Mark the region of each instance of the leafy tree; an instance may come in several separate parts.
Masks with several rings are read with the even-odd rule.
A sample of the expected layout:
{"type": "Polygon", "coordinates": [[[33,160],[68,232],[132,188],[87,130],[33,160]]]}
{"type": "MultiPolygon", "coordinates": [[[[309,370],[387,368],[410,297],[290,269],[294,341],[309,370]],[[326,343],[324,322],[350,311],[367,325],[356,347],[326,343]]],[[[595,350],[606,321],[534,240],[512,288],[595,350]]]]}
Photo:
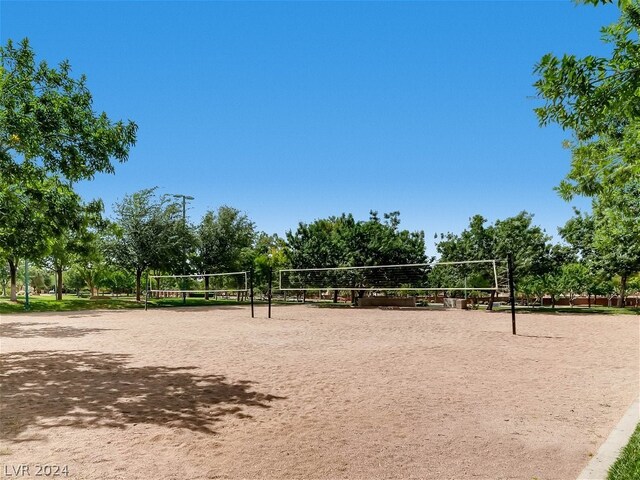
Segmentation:
{"type": "Polygon", "coordinates": [[[2,290],[2,296],[6,296],[6,291],[10,281],[10,274],[8,266],[8,263],[6,259],[0,259],[0,286],[2,290]]]}
{"type": "MultiPolygon", "coordinates": [[[[198,248],[196,258],[196,264],[202,273],[217,273],[237,271],[243,268],[243,262],[248,250],[252,247],[255,236],[255,226],[246,215],[234,208],[222,205],[217,212],[207,211],[197,229],[198,248]]],[[[209,290],[209,277],[205,277],[205,290],[209,290]]],[[[209,294],[205,292],[205,298],[209,299],[209,294]]]]}
{"type": "Polygon", "coordinates": [[[92,262],[96,264],[100,255],[96,229],[103,225],[101,214],[103,206],[101,201],[94,201],[86,204],[79,204],[77,208],[67,213],[72,218],[72,227],[64,229],[58,236],[52,239],[49,256],[47,257],[46,262],[54,272],[56,276],[56,300],[62,300],[63,273],[71,264],[80,262],[86,264],[92,262]]]}
{"type": "Polygon", "coordinates": [[[532,297],[539,302],[541,307],[543,302],[543,298],[545,294],[545,284],[541,276],[528,275],[518,280],[517,289],[525,298],[528,305],[529,302],[531,297],[532,297]]]}
{"type": "Polygon", "coordinates": [[[38,260],[47,253],[51,240],[60,236],[66,230],[74,227],[74,213],[81,201],[71,188],[71,181],[91,178],[98,172],[113,173],[112,159],[125,162],[130,147],[135,143],[136,125],[131,122],[112,122],[105,113],[97,114],[92,110],[92,98],[83,76],[76,80],[70,77],[71,69],[67,61],[52,69],[44,61],[36,65],[35,55],[26,38],[16,46],[10,39],[0,50],[0,162],[0,216],[4,219],[0,231],[0,255],[7,259],[12,280],[11,299],[16,300],[16,272],[18,259],[38,260]]]}
{"type": "MultiPolygon", "coordinates": [[[[400,212],[385,213],[382,221],[376,211],[371,211],[369,221],[356,221],[352,214],[343,214],[339,217],[332,217],[317,220],[310,224],[300,223],[296,231],[287,231],[287,257],[292,267],[297,269],[314,268],[367,266],[424,263],[426,259],[424,237],[424,232],[411,232],[399,229],[400,221],[400,212]]],[[[367,282],[368,270],[359,273],[361,281],[367,282]]],[[[334,291],[334,301],[337,301],[337,291],[334,291]]],[[[394,279],[390,278],[388,282],[390,286],[394,279]]],[[[359,296],[363,295],[364,291],[359,291],[359,296]]],[[[353,278],[344,282],[353,282],[353,278]]],[[[335,282],[335,272],[332,278],[335,282]]]]}
{"type": "Polygon", "coordinates": [[[0,180],[0,216],[3,220],[0,226],[0,256],[6,259],[9,267],[11,287],[10,299],[16,302],[16,277],[19,259],[26,259],[36,262],[46,255],[50,248],[51,239],[56,238],[69,228],[75,228],[75,219],[71,213],[79,208],[80,198],[68,185],[55,177],[33,178],[25,182],[11,183],[3,176],[0,180]]]}
{"type": "Polygon", "coordinates": [[[287,248],[287,255],[292,267],[297,269],[306,268],[331,267],[344,266],[347,262],[339,231],[345,223],[355,224],[352,216],[343,215],[342,217],[330,217],[326,219],[320,219],[308,224],[300,222],[295,232],[291,231],[286,232],[287,248]]]}
{"type": "MultiPolygon", "coordinates": [[[[85,277],[81,271],[80,267],[72,266],[65,274],[65,285],[67,289],[75,291],[76,295],[80,296],[80,292],[86,285],[86,281],[85,277]]],[[[61,289],[62,291],[62,287],[59,287],[55,290],[61,289]]]]}
{"type": "Polygon", "coordinates": [[[253,269],[254,288],[267,292],[267,287],[269,270],[276,271],[290,266],[286,253],[287,249],[287,245],[284,239],[280,238],[277,234],[270,235],[260,231],[256,238],[253,248],[245,253],[244,260],[249,267],[253,269]]]}
{"type": "Polygon", "coordinates": [[[413,263],[421,263],[426,261],[424,232],[411,232],[399,229],[400,220],[398,211],[384,214],[384,222],[379,219],[377,212],[371,211],[369,221],[356,221],[351,214],[317,220],[311,224],[300,223],[296,231],[287,231],[287,254],[293,268],[315,268],[324,267],[389,265],[413,263]]]}
{"type": "Polygon", "coordinates": [[[618,301],[618,307],[624,306],[628,279],[640,270],[640,200],[640,180],[636,182],[628,182],[620,188],[607,188],[593,203],[594,234],[593,243],[600,268],[611,276],[617,274],[620,278],[620,285],[618,301]]]}
{"type": "Polygon", "coordinates": [[[183,224],[181,206],[164,196],[158,198],[155,194],[155,188],[142,190],[126,197],[121,202],[114,204],[115,223],[107,235],[106,242],[107,261],[135,274],[136,282],[136,300],[141,301],[141,278],[144,271],[149,268],[175,272],[183,271],[184,263],[185,242],[191,241],[183,224]]]}
{"type": "Polygon", "coordinates": [[[568,294],[571,306],[573,306],[576,295],[582,294],[588,290],[589,282],[589,271],[587,267],[580,263],[569,263],[561,266],[559,278],[560,287],[564,293],[568,294]]]}
{"type": "MultiPolygon", "coordinates": [[[[554,246],[550,242],[551,238],[539,227],[533,224],[533,215],[527,212],[521,212],[515,216],[496,221],[493,225],[485,226],[487,220],[479,215],[472,217],[468,228],[459,235],[450,233],[441,235],[436,247],[441,256],[441,261],[459,261],[491,259],[505,260],[510,253],[514,256],[514,275],[518,282],[523,279],[539,277],[551,271],[570,256],[569,252],[554,246]]],[[[493,286],[493,270],[484,265],[469,265],[463,273],[479,275],[493,286]]],[[[491,309],[495,292],[492,292],[488,308],[491,309]]],[[[525,290],[530,289],[525,284],[525,290]]]]}
{"type": "Polygon", "coordinates": [[[628,182],[623,186],[603,188],[600,194],[593,201],[593,213],[585,214],[578,211],[559,231],[563,237],[579,255],[583,263],[588,267],[593,278],[590,283],[589,294],[603,290],[599,286],[602,281],[600,277],[611,279],[618,275],[620,279],[618,306],[623,306],[627,281],[632,275],[640,270],[640,204],[637,200],[640,196],[640,182],[628,182]]]}
{"type": "Polygon", "coordinates": [[[558,232],[569,245],[573,252],[582,262],[586,263],[593,262],[595,254],[594,239],[595,226],[593,216],[589,214],[584,213],[579,210],[574,208],[574,217],[568,220],[563,227],[558,228],[558,232]]]}
{"type": "Polygon", "coordinates": [[[105,266],[100,279],[98,283],[98,287],[110,290],[113,294],[118,295],[131,292],[135,289],[135,278],[134,276],[119,268],[112,266],[105,266]]]}
{"type": "Polygon", "coordinates": [[[636,301],[635,305],[637,308],[638,304],[638,299],[637,297],[640,296],[640,274],[638,274],[628,280],[628,285],[627,283],[628,291],[629,293],[634,295],[636,296],[636,301]]]}
{"type": "Polygon", "coordinates": [[[542,286],[544,290],[545,294],[549,295],[551,299],[552,308],[555,308],[557,298],[564,293],[564,287],[562,283],[561,275],[559,270],[555,270],[547,273],[541,276],[542,282],[542,286]]]}
{"type": "MultiPolygon", "coordinates": [[[[582,58],[566,54],[561,58],[549,53],[545,55],[535,67],[535,72],[538,78],[534,85],[544,105],[535,109],[541,125],[555,123],[572,132],[573,139],[565,143],[572,151],[572,166],[567,178],[560,184],[559,192],[565,199],[577,194],[596,197],[606,185],[623,185],[631,178],[638,178],[640,174],[640,98],[637,94],[640,84],[640,70],[637,66],[640,59],[640,43],[637,38],[640,25],[640,8],[636,2],[620,2],[621,15],[618,21],[602,29],[602,40],[613,48],[609,57],[586,56],[582,58]]],[[[601,3],[595,0],[587,3],[601,3]]]]}
{"type": "Polygon", "coordinates": [[[420,231],[413,232],[399,229],[400,221],[400,212],[384,213],[382,222],[378,216],[377,212],[371,211],[369,221],[353,222],[352,218],[347,218],[342,221],[342,228],[338,231],[343,247],[343,252],[347,266],[392,265],[422,263],[427,260],[424,236],[424,232],[420,231]]]}
{"type": "Polygon", "coordinates": [[[85,77],[71,78],[71,65],[65,60],[56,68],[51,68],[43,61],[36,65],[35,55],[27,38],[17,45],[9,39],[5,47],[0,47],[1,68],[0,73],[0,167],[4,177],[15,182],[31,177],[37,171],[61,176],[71,181],[91,178],[98,172],[113,173],[112,159],[122,162],[127,160],[129,149],[135,144],[137,125],[132,122],[112,122],[104,112],[98,114],[93,111],[92,96],[87,87],[85,77]]]}

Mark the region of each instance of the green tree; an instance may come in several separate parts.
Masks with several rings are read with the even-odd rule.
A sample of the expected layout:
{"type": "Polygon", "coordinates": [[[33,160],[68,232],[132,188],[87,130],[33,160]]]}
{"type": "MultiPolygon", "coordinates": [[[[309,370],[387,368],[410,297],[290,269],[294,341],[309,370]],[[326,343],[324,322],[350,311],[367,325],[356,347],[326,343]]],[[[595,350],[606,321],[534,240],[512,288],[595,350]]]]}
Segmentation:
{"type": "Polygon", "coordinates": [[[79,204],[77,208],[72,211],[68,212],[72,225],[64,230],[51,241],[50,252],[46,260],[49,266],[56,276],[56,300],[62,300],[63,272],[75,263],[97,263],[97,258],[100,254],[96,229],[103,225],[101,214],[103,207],[101,200],[92,202],[79,204]]]}
{"type": "MultiPolygon", "coordinates": [[[[332,217],[317,220],[310,224],[300,223],[295,231],[287,231],[287,257],[292,267],[298,269],[313,268],[371,266],[382,265],[396,265],[424,263],[426,259],[424,236],[423,232],[412,232],[400,229],[400,212],[385,213],[382,220],[375,211],[371,211],[369,221],[358,221],[350,214],[343,214],[339,217],[332,217]]],[[[369,270],[359,272],[361,282],[367,282],[369,270]]],[[[333,277],[326,283],[333,283],[340,280],[335,278],[336,272],[326,272],[333,277]]],[[[354,278],[345,279],[345,284],[354,282],[354,278]]],[[[316,271],[314,275],[314,282],[324,283],[318,280],[316,271]]],[[[395,278],[389,278],[387,283],[391,286],[395,278]]],[[[334,291],[334,301],[337,301],[338,291],[334,291]]],[[[359,296],[363,295],[364,291],[359,291],[359,296]]]]}
{"type": "Polygon", "coordinates": [[[424,232],[403,230],[399,229],[400,221],[400,212],[397,211],[383,214],[383,221],[378,216],[377,212],[371,211],[369,221],[352,222],[350,218],[342,222],[342,227],[338,232],[344,247],[344,254],[347,266],[394,265],[424,263],[427,259],[424,232]]]}
{"type": "Polygon", "coordinates": [[[10,281],[10,274],[8,266],[8,263],[6,259],[0,259],[0,286],[2,290],[2,296],[6,296],[6,291],[10,281]]]}
{"type": "Polygon", "coordinates": [[[253,248],[246,253],[244,260],[253,270],[254,274],[253,278],[254,284],[254,288],[265,293],[267,289],[269,271],[275,272],[280,269],[290,267],[287,255],[287,245],[284,239],[280,238],[277,234],[270,235],[263,232],[257,234],[253,248]]]}
{"type": "Polygon", "coordinates": [[[618,188],[606,188],[593,202],[594,235],[593,240],[594,249],[597,255],[597,261],[601,270],[607,273],[610,277],[616,275],[620,277],[620,283],[617,307],[624,307],[628,279],[640,270],[640,200],[640,180],[633,182],[629,182],[618,188]]]}
{"type": "Polygon", "coordinates": [[[576,215],[558,230],[589,269],[592,279],[589,283],[590,287],[588,293],[599,294],[601,279],[610,280],[617,276],[620,280],[618,306],[623,306],[627,281],[632,275],[640,270],[640,202],[636,199],[640,198],[640,182],[628,182],[624,186],[605,187],[593,201],[593,210],[591,214],[584,214],[576,210],[576,215]]]}
{"type": "Polygon", "coordinates": [[[108,263],[119,266],[135,274],[136,284],[136,300],[141,301],[141,278],[144,271],[150,268],[178,273],[184,270],[184,255],[186,242],[194,242],[183,224],[182,207],[166,196],[156,197],[154,188],[142,190],[131,195],[127,195],[122,201],[114,205],[115,222],[106,237],[106,255],[108,263]]]}
{"type": "MultiPolygon", "coordinates": [[[[217,273],[237,271],[241,270],[245,264],[244,259],[248,251],[253,245],[255,234],[255,226],[246,215],[234,208],[222,205],[217,212],[207,211],[197,229],[197,235],[198,245],[196,257],[196,265],[202,273],[217,273]]],[[[209,277],[205,277],[205,290],[209,290],[209,277]]],[[[209,299],[208,291],[204,298],[209,299]]]]}
{"type": "Polygon", "coordinates": [[[76,211],[80,204],[80,198],[68,185],[55,177],[31,178],[24,182],[10,183],[3,176],[0,180],[0,217],[3,221],[0,225],[0,257],[6,259],[9,267],[11,288],[10,299],[15,302],[17,298],[16,277],[19,260],[27,259],[35,263],[43,258],[50,249],[52,239],[56,238],[69,228],[74,228],[74,216],[69,213],[76,211]]]}
{"type": "MultiPolygon", "coordinates": [[[[71,290],[75,291],[76,295],[80,297],[81,290],[86,287],[86,280],[85,276],[79,267],[73,265],[69,270],[65,272],[65,286],[68,290],[67,291],[71,290]]],[[[63,287],[58,287],[61,289],[63,287]]]]}
{"type": "Polygon", "coordinates": [[[529,275],[519,279],[517,286],[518,292],[526,297],[525,298],[528,305],[531,297],[532,297],[542,306],[545,293],[545,284],[542,276],[529,275]]]}
{"type": "Polygon", "coordinates": [[[137,126],[134,122],[111,121],[104,112],[97,114],[93,109],[93,100],[83,75],[77,79],[71,78],[71,66],[66,60],[53,69],[44,60],[36,65],[35,54],[26,38],[17,45],[9,39],[5,47],[0,47],[1,68],[0,73],[0,165],[4,177],[14,182],[23,181],[39,171],[60,176],[71,181],[91,178],[98,172],[114,173],[112,159],[122,162],[127,160],[129,150],[135,143],[137,126]]]}
{"type": "MultiPolygon", "coordinates": [[[[566,54],[560,58],[550,53],[545,55],[535,67],[534,71],[538,78],[534,85],[539,97],[546,103],[535,110],[541,125],[556,123],[573,134],[572,140],[566,142],[566,146],[572,150],[572,165],[566,179],[559,185],[559,192],[565,199],[576,195],[597,196],[603,187],[613,185],[622,186],[631,178],[637,179],[640,175],[640,98],[637,94],[640,88],[640,43],[638,39],[638,31],[640,27],[640,8],[636,1],[620,2],[621,14],[618,21],[602,29],[602,39],[612,49],[609,57],[601,57],[590,55],[580,58],[574,55],[566,54]]],[[[587,3],[601,3],[595,0],[587,3]]]]}
{"type": "MultiPolygon", "coordinates": [[[[511,252],[514,259],[514,273],[517,288],[519,280],[529,278],[529,283],[536,277],[540,277],[551,271],[571,255],[566,250],[551,244],[551,238],[540,227],[533,224],[533,215],[525,211],[503,220],[498,220],[491,225],[485,226],[486,220],[480,214],[471,218],[469,227],[460,234],[441,234],[436,248],[441,255],[441,262],[491,259],[505,260],[511,252]]],[[[473,274],[483,276],[490,286],[495,283],[493,279],[493,268],[482,265],[470,265],[458,274],[473,274]]],[[[488,307],[491,310],[495,292],[492,292],[488,307]]]]}
{"type": "Polygon", "coordinates": [[[559,278],[560,287],[564,293],[569,295],[570,306],[573,306],[576,296],[587,292],[589,285],[589,271],[587,267],[580,263],[568,263],[561,266],[559,278]]]}
{"type": "Polygon", "coordinates": [[[74,214],[80,203],[79,197],[72,191],[71,182],[83,179],[90,179],[98,172],[113,173],[112,160],[127,161],[129,149],[135,143],[136,125],[132,122],[112,122],[104,112],[99,114],[93,111],[91,94],[87,88],[85,76],[73,80],[69,63],[65,61],[56,68],[50,68],[45,61],[36,64],[35,55],[26,38],[16,46],[10,39],[0,50],[0,169],[0,216],[4,219],[0,228],[0,256],[7,259],[11,277],[11,300],[16,300],[16,272],[18,259],[38,260],[48,252],[51,241],[73,226],[74,214]]]}
{"type": "Polygon", "coordinates": [[[103,270],[103,275],[102,275],[98,286],[101,288],[110,290],[112,294],[117,296],[121,294],[132,292],[135,288],[135,277],[129,273],[121,269],[114,266],[110,266],[106,265],[103,270]]]}
{"type": "Polygon", "coordinates": [[[317,220],[310,224],[300,223],[296,231],[287,231],[287,254],[293,268],[310,268],[348,266],[397,265],[411,263],[421,263],[426,261],[424,232],[411,232],[399,229],[400,219],[399,212],[384,213],[384,221],[379,218],[377,212],[371,211],[369,221],[356,221],[351,214],[317,220]]]}

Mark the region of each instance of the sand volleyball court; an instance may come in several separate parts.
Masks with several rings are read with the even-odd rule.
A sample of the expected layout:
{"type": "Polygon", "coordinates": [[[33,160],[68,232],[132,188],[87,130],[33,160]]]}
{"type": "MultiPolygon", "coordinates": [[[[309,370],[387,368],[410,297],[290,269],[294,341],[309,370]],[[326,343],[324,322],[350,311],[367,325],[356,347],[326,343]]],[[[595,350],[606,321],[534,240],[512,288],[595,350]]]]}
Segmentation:
{"type": "Polygon", "coordinates": [[[639,320],[638,316],[548,315],[519,315],[519,336],[511,336],[509,314],[478,311],[419,311],[334,309],[299,306],[274,307],[272,320],[266,319],[266,308],[258,307],[252,320],[247,307],[230,307],[52,314],[4,315],[1,320],[0,463],[4,478],[21,465],[28,466],[30,478],[44,465],[67,469],[69,479],[282,479],[286,478],[557,479],[576,478],[639,392],[639,320]]]}

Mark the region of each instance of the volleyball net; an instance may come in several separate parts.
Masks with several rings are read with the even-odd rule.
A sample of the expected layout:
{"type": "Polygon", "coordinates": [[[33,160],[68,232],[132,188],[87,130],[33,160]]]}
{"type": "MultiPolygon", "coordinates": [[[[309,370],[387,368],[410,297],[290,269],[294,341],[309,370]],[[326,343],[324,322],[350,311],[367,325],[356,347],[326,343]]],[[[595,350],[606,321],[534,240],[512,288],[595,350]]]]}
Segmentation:
{"type": "Polygon", "coordinates": [[[232,272],[209,274],[173,275],[149,275],[148,280],[148,292],[153,295],[160,296],[188,294],[212,294],[235,293],[246,293],[249,289],[249,273],[245,271],[239,272],[232,272]]]}
{"type": "Polygon", "coordinates": [[[506,263],[498,260],[472,260],[453,262],[438,262],[415,264],[373,266],[316,268],[300,269],[283,269],[278,272],[279,291],[305,291],[314,290],[333,291],[337,290],[342,291],[354,290],[361,291],[418,291],[447,291],[451,292],[458,291],[464,292],[473,291],[504,291],[508,288],[506,263]]]}

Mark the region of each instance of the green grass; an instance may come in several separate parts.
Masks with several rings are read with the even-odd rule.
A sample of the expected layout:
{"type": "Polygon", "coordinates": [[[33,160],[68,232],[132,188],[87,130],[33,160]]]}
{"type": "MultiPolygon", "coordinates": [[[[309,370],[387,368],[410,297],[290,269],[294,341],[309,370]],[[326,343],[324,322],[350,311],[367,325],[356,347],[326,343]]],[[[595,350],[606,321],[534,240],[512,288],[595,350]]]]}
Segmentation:
{"type": "Polygon", "coordinates": [[[607,476],[607,480],[635,480],[640,479],[640,425],[639,423],[629,442],[623,450],[617,460],[610,468],[607,476]]]}
{"type": "MultiPolygon", "coordinates": [[[[106,297],[93,299],[80,297],[72,295],[64,295],[62,300],[57,301],[53,295],[31,295],[29,299],[30,307],[29,312],[61,312],[105,309],[110,310],[135,309],[144,308],[144,301],[137,303],[134,297],[106,297]]],[[[207,301],[202,298],[188,298],[185,306],[181,298],[166,298],[164,299],[153,299],[149,301],[149,308],[174,307],[182,307],[232,305],[248,305],[250,302],[238,302],[234,299],[225,300],[221,299],[207,301]]],[[[0,314],[25,313],[24,305],[25,297],[18,297],[18,302],[11,302],[5,297],[0,297],[0,314]]],[[[256,301],[256,304],[264,303],[256,301]]]]}
{"type": "MultiPolygon", "coordinates": [[[[595,306],[591,307],[579,306],[572,307],[566,306],[560,306],[555,308],[544,306],[546,307],[523,307],[519,306],[515,308],[517,313],[533,313],[556,314],[576,314],[580,315],[585,314],[616,315],[623,314],[636,315],[640,315],[640,308],[631,307],[621,308],[613,307],[595,306]]],[[[510,306],[502,306],[497,309],[497,311],[510,311],[510,306]]]]}
{"type": "MultiPolygon", "coordinates": [[[[64,295],[62,301],[56,301],[54,295],[30,295],[30,312],[59,312],[106,309],[113,310],[144,308],[144,302],[137,303],[134,297],[105,297],[92,299],[73,295],[64,295]]],[[[603,314],[607,315],[622,314],[640,315],[640,308],[629,308],[621,309],[613,307],[568,307],[564,306],[553,309],[549,307],[517,307],[517,313],[574,314],[603,314]]],[[[238,302],[233,298],[228,299],[206,300],[202,298],[188,298],[185,306],[181,298],[165,298],[163,299],[149,299],[149,308],[176,307],[216,306],[233,305],[249,305],[248,301],[238,302]]],[[[24,313],[24,297],[18,297],[18,303],[11,302],[5,297],[0,297],[0,314],[24,313]]],[[[315,302],[311,301],[306,304],[322,308],[352,308],[350,303],[315,302]]],[[[295,302],[284,302],[278,299],[273,299],[273,305],[291,305],[302,304],[295,302]]],[[[509,306],[501,306],[497,311],[509,311],[509,306]]],[[[255,304],[259,305],[267,302],[255,300],[255,304]]]]}

